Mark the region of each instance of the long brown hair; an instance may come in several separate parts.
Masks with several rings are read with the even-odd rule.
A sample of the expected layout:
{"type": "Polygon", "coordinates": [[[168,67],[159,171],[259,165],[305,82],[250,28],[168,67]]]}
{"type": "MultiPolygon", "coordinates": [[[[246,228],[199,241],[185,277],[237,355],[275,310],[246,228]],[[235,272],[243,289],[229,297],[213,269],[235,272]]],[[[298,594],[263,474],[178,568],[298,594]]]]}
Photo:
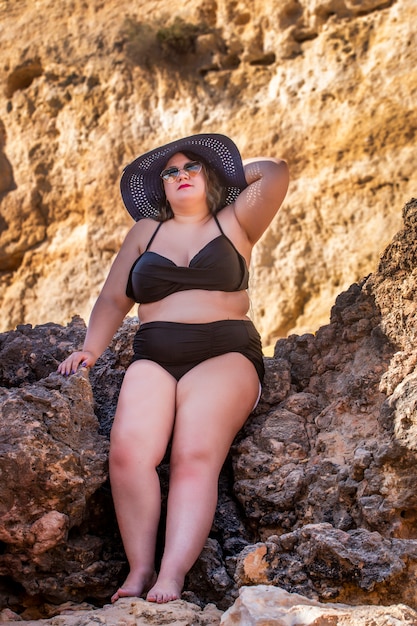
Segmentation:
{"type": "MultiPolygon", "coordinates": [[[[206,181],[206,197],[209,210],[212,214],[216,213],[224,206],[224,202],[226,195],[226,189],[221,184],[219,178],[214,170],[207,165],[201,157],[191,152],[187,151],[183,153],[189,160],[201,162],[206,181]]],[[[173,218],[174,214],[170,205],[164,194],[164,197],[161,203],[158,220],[162,222],[173,218]]]]}

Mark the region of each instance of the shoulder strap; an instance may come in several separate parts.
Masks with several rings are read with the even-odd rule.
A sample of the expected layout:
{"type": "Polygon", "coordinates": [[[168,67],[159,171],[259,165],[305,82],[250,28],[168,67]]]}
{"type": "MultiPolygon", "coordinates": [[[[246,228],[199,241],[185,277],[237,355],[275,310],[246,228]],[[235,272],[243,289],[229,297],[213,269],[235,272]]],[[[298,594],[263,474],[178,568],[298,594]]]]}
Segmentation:
{"type": "Polygon", "coordinates": [[[159,224],[152,235],[145,249],[145,253],[148,250],[152,243],[157,233],[162,225],[163,222],[160,222],[159,224]]]}
{"type": "Polygon", "coordinates": [[[216,215],[215,213],[213,216],[216,223],[222,235],[226,236],[224,232],[216,215]]]}

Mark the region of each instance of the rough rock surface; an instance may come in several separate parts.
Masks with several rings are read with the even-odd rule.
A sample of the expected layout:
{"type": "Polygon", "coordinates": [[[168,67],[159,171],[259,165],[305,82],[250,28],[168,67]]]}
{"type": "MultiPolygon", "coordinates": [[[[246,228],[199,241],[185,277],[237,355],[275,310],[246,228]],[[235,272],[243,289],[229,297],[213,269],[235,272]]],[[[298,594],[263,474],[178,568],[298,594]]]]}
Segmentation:
{"type": "Polygon", "coordinates": [[[410,625],[414,626],[417,622],[417,612],[406,606],[390,606],[382,607],[360,606],[353,607],[341,604],[315,602],[297,594],[290,594],[282,589],[274,587],[266,587],[261,585],[257,587],[243,587],[240,591],[238,600],[222,617],[220,626],[266,626],[331,626],[373,626],[410,625]]]}
{"type": "Polygon", "coordinates": [[[130,223],[120,199],[118,184],[123,166],[137,154],[163,142],[194,132],[225,132],[233,137],[246,157],[269,153],[288,159],[292,180],[285,205],[254,253],[251,285],[254,318],[267,345],[291,332],[314,331],[327,320],[336,295],[373,270],[382,251],[400,226],[400,207],[416,192],[417,170],[416,133],[417,49],[414,43],[417,6],[415,0],[243,0],[197,0],[172,6],[164,0],[142,0],[140,7],[127,0],[0,0],[1,39],[0,94],[0,263],[1,330],[13,329],[17,324],[68,323],[75,313],[86,319],[111,262],[130,223]]]}
{"type": "MultiPolygon", "coordinates": [[[[417,571],[417,462],[416,376],[417,350],[417,200],[410,200],[403,209],[403,227],[385,251],[375,272],[340,295],[332,310],[330,323],[313,335],[291,336],[276,343],[274,357],[266,359],[267,376],[261,401],[234,443],[220,480],[219,503],[210,538],[186,582],[184,600],[202,607],[211,602],[224,612],[234,603],[241,586],[269,584],[317,602],[342,602],[348,605],[406,605],[417,611],[416,575],[417,571]]],[[[97,607],[107,599],[124,576],[125,561],[112,510],[106,467],[107,438],[121,380],[129,360],[136,319],[127,320],[88,377],[83,370],[66,380],[54,373],[57,362],[82,342],[85,326],[79,317],[66,327],[51,323],[33,328],[28,325],[0,334],[0,383],[1,387],[0,490],[0,605],[4,622],[8,611],[32,620],[60,613],[60,604],[85,601],[97,607]]],[[[167,460],[159,468],[166,492],[167,460]]]]}
{"type": "Polygon", "coordinates": [[[415,375],[416,355],[416,330],[417,200],[412,200],[404,208],[404,228],[387,248],[376,272],[338,297],[332,311],[330,324],[319,329],[316,335],[294,336],[276,343],[275,358],[268,364],[279,384],[272,386],[274,402],[265,393],[257,414],[249,421],[234,448],[234,490],[250,524],[265,541],[245,548],[238,556],[235,577],[239,585],[269,582],[310,597],[358,603],[399,600],[414,607],[417,597],[413,582],[416,570],[416,447],[417,443],[415,375]]]}
{"type": "Polygon", "coordinates": [[[99,535],[94,536],[85,530],[93,524],[95,494],[107,480],[107,438],[98,434],[98,422],[93,410],[93,398],[90,384],[81,375],[66,379],[53,374],[40,381],[9,389],[2,387],[0,391],[1,420],[0,425],[0,540],[2,548],[0,559],[0,576],[10,577],[30,595],[45,594],[51,601],[62,602],[71,597],[87,597],[99,579],[114,579],[112,559],[103,559],[103,542],[99,535]]]}
{"type": "MultiPolygon", "coordinates": [[[[161,625],[176,626],[219,626],[222,612],[212,605],[208,605],[202,609],[196,605],[181,600],[177,600],[167,605],[152,604],[140,599],[126,599],[119,600],[116,605],[105,605],[100,611],[94,610],[87,606],[82,610],[78,610],[74,607],[62,607],[62,613],[52,619],[39,620],[15,621],[16,615],[9,613],[8,618],[4,613],[5,621],[8,625],[15,623],[31,626],[89,626],[97,623],[109,626],[157,626],[161,625]]],[[[0,611],[0,624],[3,616],[0,611]]]]}

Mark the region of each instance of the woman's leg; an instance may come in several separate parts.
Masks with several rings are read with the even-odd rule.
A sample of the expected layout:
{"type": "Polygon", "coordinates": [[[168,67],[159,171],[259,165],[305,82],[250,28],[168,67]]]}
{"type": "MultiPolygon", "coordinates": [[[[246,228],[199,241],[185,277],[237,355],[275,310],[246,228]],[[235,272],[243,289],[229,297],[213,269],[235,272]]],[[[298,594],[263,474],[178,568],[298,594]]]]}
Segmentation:
{"type": "Polygon", "coordinates": [[[120,394],[114,422],[111,433],[110,454],[110,476],[113,499],[124,547],[130,568],[129,574],[123,585],[112,597],[112,602],[123,596],[139,596],[150,588],[155,580],[155,546],[160,514],[161,499],[159,478],[156,469],[162,460],[172,433],[175,411],[176,380],[156,363],[145,360],[133,362],[126,372],[120,394]]]}
{"type": "Polygon", "coordinates": [[[157,581],[147,595],[147,600],[160,603],[180,598],[185,576],[200,554],[211,528],[217,502],[219,473],[235,436],[250,414],[259,392],[259,379],[251,362],[239,353],[229,353],[201,363],[179,380],[177,387],[177,406],[173,440],[172,445],[165,548],[157,581]]]}

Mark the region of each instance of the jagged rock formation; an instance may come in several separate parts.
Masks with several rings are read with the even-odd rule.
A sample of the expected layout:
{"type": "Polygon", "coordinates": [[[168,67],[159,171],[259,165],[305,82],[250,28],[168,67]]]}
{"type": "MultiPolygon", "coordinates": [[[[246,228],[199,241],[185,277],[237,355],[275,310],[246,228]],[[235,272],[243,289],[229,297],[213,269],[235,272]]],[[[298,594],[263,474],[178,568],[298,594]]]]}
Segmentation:
{"type": "MultiPolygon", "coordinates": [[[[344,603],[348,605],[406,605],[417,611],[414,580],[417,569],[416,509],[417,447],[415,379],[417,316],[417,199],[403,207],[404,227],[387,248],[375,272],[337,297],[330,321],[314,335],[294,336],[277,341],[274,357],[266,359],[267,377],[261,401],[235,442],[221,476],[219,504],[210,537],[201,556],[188,577],[184,599],[202,606],[212,601],[223,612],[234,603],[239,587],[270,584],[314,601],[344,603]]],[[[135,319],[127,320],[88,377],[82,370],[67,380],[53,372],[58,362],[82,341],[85,325],[78,317],[67,328],[52,323],[37,327],[23,326],[0,335],[1,434],[0,441],[0,473],[8,479],[0,481],[1,606],[26,616],[54,614],[54,605],[70,601],[104,603],[124,574],[125,561],[113,515],[105,465],[107,439],[120,382],[129,360],[135,319]]],[[[159,470],[166,489],[167,466],[164,462],[159,470]]]]}
{"type": "Polygon", "coordinates": [[[290,332],[314,331],[326,322],[336,295],[373,270],[383,249],[400,226],[399,208],[415,193],[417,164],[415,145],[417,114],[415,106],[417,51],[413,42],[417,11],[415,0],[318,0],[258,1],[196,0],[191,4],[167,5],[164,0],[145,0],[137,7],[126,0],[57,1],[1,0],[2,46],[0,109],[0,257],[1,331],[22,323],[66,323],[77,313],[85,319],[130,222],[119,198],[118,183],[123,166],[138,153],[182,135],[197,132],[225,132],[233,137],[246,157],[268,153],[288,159],[292,180],[284,208],[254,252],[252,277],[253,315],[267,345],[290,332]]]}

